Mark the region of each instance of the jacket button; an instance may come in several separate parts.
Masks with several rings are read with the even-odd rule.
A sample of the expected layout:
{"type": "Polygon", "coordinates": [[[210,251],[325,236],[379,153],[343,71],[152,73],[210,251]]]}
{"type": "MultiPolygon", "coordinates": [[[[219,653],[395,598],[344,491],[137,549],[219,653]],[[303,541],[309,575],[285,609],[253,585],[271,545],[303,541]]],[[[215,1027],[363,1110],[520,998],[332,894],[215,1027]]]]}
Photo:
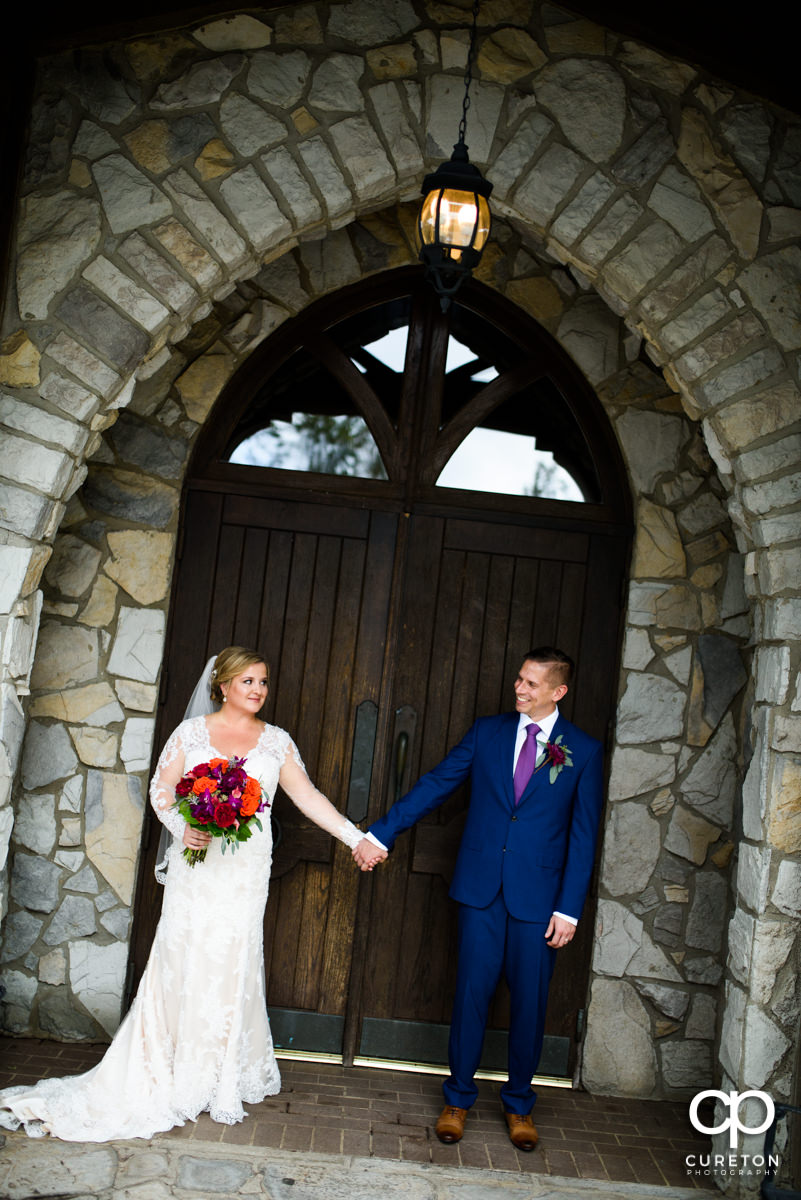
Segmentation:
{"type": "Polygon", "coordinates": [[[512,821],[516,821],[518,819],[517,816],[518,815],[513,815],[511,818],[512,821]]]}

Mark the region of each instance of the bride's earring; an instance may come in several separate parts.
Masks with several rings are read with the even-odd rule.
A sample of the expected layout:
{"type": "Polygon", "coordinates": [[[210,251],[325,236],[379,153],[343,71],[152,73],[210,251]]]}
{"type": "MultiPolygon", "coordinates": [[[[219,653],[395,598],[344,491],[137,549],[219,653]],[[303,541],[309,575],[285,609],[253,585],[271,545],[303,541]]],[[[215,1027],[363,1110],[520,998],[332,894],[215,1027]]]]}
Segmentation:
{"type": "Polygon", "coordinates": [[[223,703],[227,702],[227,695],[225,694],[223,694],[223,703]]]}

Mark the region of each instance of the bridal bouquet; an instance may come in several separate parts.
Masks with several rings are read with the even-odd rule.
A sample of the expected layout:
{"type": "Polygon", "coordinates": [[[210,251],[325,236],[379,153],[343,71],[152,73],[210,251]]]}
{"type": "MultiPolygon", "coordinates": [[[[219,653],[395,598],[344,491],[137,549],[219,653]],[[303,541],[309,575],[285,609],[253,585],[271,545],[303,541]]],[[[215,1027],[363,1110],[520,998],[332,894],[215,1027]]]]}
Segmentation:
{"type": "MultiPolygon", "coordinates": [[[[232,757],[231,759],[215,758],[194,767],[183,776],[176,786],[176,799],[173,805],[191,826],[204,829],[209,835],[223,838],[222,853],[229,845],[234,852],[238,844],[251,838],[253,824],[261,831],[263,827],[256,814],[265,811],[269,804],[258,781],[247,774],[244,768],[245,758],[232,757]]],[[[205,859],[207,848],[193,850],[186,846],[182,854],[191,867],[205,859]]]]}

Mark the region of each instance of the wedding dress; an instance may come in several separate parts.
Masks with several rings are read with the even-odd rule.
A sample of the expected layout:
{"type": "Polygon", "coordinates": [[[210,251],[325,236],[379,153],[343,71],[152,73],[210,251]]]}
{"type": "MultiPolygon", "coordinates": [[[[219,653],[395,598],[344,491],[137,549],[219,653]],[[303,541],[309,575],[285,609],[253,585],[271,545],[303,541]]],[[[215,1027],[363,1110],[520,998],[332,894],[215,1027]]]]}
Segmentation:
{"type": "MultiPolygon", "coordinates": [[[[191,868],[182,857],[184,820],[171,806],[175,794],[162,778],[166,768],[179,766],[182,773],[212,757],[226,757],[213,748],[204,716],[181,723],[164,746],[150,790],[151,805],[173,835],[162,911],[152,949],[136,998],[100,1064],[81,1076],[43,1080],[32,1087],[16,1087],[0,1092],[0,1125],[13,1129],[23,1125],[32,1137],[49,1133],[63,1140],[96,1142],[151,1136],[209,1112],[213,1120],[232,1125],[247,1116],[242,1103],[256,1103],[281,1089],[266,1010],[263,956],[263,916],[267,898],[272,850],[269,809],[260,818],[263,828],[234,851],[222,852],[223,839],[213,838],[204,861],[191,868]]],[[[248,774],[256,777],[272,802],[282,766],[292,758],[303,770],[304,785],[291,787],[291,799],[306,815],[352,848],[364,835],[332,808],[309,781],[295,745],[285,731],[267,724],[244,763],[248,774]]]]}

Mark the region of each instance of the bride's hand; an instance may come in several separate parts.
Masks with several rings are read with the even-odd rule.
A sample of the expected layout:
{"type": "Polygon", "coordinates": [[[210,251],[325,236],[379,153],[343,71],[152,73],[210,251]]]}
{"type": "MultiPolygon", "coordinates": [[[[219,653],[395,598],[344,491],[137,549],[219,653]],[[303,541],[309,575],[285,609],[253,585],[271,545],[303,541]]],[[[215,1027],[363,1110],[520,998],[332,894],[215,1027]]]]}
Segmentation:
{"type": "Polygon", "coordinates": [[[208,846],[212,837],[208,834],[187,824],[184,830],[183,838],[183,842],[186,847],[192,849],[202,849],[208,846]]]}

